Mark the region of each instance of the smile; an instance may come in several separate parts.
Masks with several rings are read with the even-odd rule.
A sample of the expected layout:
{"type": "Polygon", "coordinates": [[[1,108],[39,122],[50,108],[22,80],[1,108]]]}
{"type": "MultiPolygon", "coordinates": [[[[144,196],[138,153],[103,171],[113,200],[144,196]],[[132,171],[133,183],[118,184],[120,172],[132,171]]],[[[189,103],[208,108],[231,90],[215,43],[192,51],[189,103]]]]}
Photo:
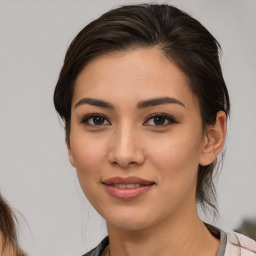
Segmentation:
{"type": "Polygon", "coordinates": [[[113,186],[121,189],[128,188],[137,188],[143,185],[139,184],[113,184],[113,186]]]}
{"type": "Polygon", "coordinates": [[[136,177],[124,177],[126,178],[120,177],[113,177],[103,181],[102,183],[107,192],[112,196],[119,199],[125,200],[129,200],[137,198],[151,189],[155,184],[155,182],[149,181],[136,177]]]}

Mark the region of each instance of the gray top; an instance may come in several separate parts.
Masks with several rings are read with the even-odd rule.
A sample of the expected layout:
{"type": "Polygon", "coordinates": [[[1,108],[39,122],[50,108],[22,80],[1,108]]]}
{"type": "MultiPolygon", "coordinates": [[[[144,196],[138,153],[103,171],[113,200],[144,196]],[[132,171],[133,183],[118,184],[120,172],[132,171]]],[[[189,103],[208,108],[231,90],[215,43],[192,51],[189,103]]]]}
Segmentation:
{"type": "MultiPolygon", "coordinates": [[[[217,228],[206,223],[205,224],[206,226],[213,236],[214,236],[219,239],[220,239],[220,245],[217,253],[216,256],[224,256],[225,254],[227,242],[227,234],[223,231],[217,228]]],[[[101,256],[104,250],[109,244],[109,240],[108,236],[104,238],[99,245],[90,251],[83,255],[84,256],[101,256]]]]}
{"type": "Polygon", "coordinates": [[[227,243],[227,235],[224,231],[220,230],[220,245],[216,256],[224,256],[225,254],[226,247],[227,243]]]}
{"type": "Polygon", "coordinates": [[[218,228],[207,223],[204,223],[207,228],[213,236],[220,240],[220,243],[218,251],[216,255],[217,256],[224,256],[225,254],[227,243],[227,234],[225,232],[218,228]]]}

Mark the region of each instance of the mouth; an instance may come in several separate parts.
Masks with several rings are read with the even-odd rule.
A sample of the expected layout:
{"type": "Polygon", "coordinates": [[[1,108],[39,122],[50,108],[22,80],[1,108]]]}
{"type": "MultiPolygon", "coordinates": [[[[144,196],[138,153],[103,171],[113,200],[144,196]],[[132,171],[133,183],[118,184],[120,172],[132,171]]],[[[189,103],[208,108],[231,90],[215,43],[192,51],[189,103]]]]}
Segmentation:
{"type": "Polygon", "coordinates": [[[139,184],[111,184],[112,186],[122,189],[128,188],[129,189],[133,188],[137,188],[143,185],[139,184]]]}
{"type": "Polygon", "coordinates": [[[104,186],[107,192],[112,196],[119,199],[125,200],[129,200],[134,199],[149,191],[155,184],[155,182],[146,180],[136,177],[113,177],[106,180],[103,180],[102,183],[104,186]]]}

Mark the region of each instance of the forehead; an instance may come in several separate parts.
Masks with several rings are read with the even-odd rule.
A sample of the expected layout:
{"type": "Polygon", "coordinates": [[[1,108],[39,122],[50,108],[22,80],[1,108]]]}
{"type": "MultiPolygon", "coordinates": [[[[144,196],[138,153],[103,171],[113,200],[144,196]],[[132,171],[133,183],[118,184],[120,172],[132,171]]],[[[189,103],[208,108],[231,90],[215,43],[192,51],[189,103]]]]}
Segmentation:
{"type": "Polygon", "coordinates": [[[191,104],[194,104],[196,99],[190,89],[187,76],[172,62],[166,58],[158,47],[147,49],[143,48],[135,49],[123,52],[116,52],[101,56],[94,59],[81,71],[76,80],[73,98],[73,103],[84,97],[99,97],[113,102],[119,100],[127,98],[130,100],[141,100],[156,97],[173,97],[187,101],[191,104]]]}

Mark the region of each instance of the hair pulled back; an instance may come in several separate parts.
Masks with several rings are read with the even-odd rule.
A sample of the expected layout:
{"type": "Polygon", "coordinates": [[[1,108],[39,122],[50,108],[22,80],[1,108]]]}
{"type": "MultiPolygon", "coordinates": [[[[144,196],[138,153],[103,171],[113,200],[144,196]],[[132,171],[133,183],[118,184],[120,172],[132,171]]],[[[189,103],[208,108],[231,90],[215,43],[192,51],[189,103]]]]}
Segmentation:
{"type": "MultiPolygon", "coordinates": [[[[184,12],[175,7],[169,5],[147,4],[141,4],[139,5],[132,5],[122,6],[116,9],[111,10],[89,24],[79,32],[68,48],[55,90],[54,95],[54,102],[56,110],[65,123],[66,137],[67,144],[69,142],[71,111],[71,105],[75,81],[78,75],[86,65],[93,59],[104,54],[119,51],[125,51],[130,49],[158,47],[170,61],[174,63],[184,72],[188,79],[191,90],[196,96],[199,101],[203,126],[216,123],[216,116],[218,111],[224,111],[228,116],[230,109],[230,105],[228,92],[223,77],[219,59],[219,55],[220,45],[207,29],[196,20],[184,12]]],[[[211,206],[217,213],[216,200],[216,196],[213,178],[215,162],[207,166],[199,166],[196,196],[198,202],[204,207],[211,206]]]]}

